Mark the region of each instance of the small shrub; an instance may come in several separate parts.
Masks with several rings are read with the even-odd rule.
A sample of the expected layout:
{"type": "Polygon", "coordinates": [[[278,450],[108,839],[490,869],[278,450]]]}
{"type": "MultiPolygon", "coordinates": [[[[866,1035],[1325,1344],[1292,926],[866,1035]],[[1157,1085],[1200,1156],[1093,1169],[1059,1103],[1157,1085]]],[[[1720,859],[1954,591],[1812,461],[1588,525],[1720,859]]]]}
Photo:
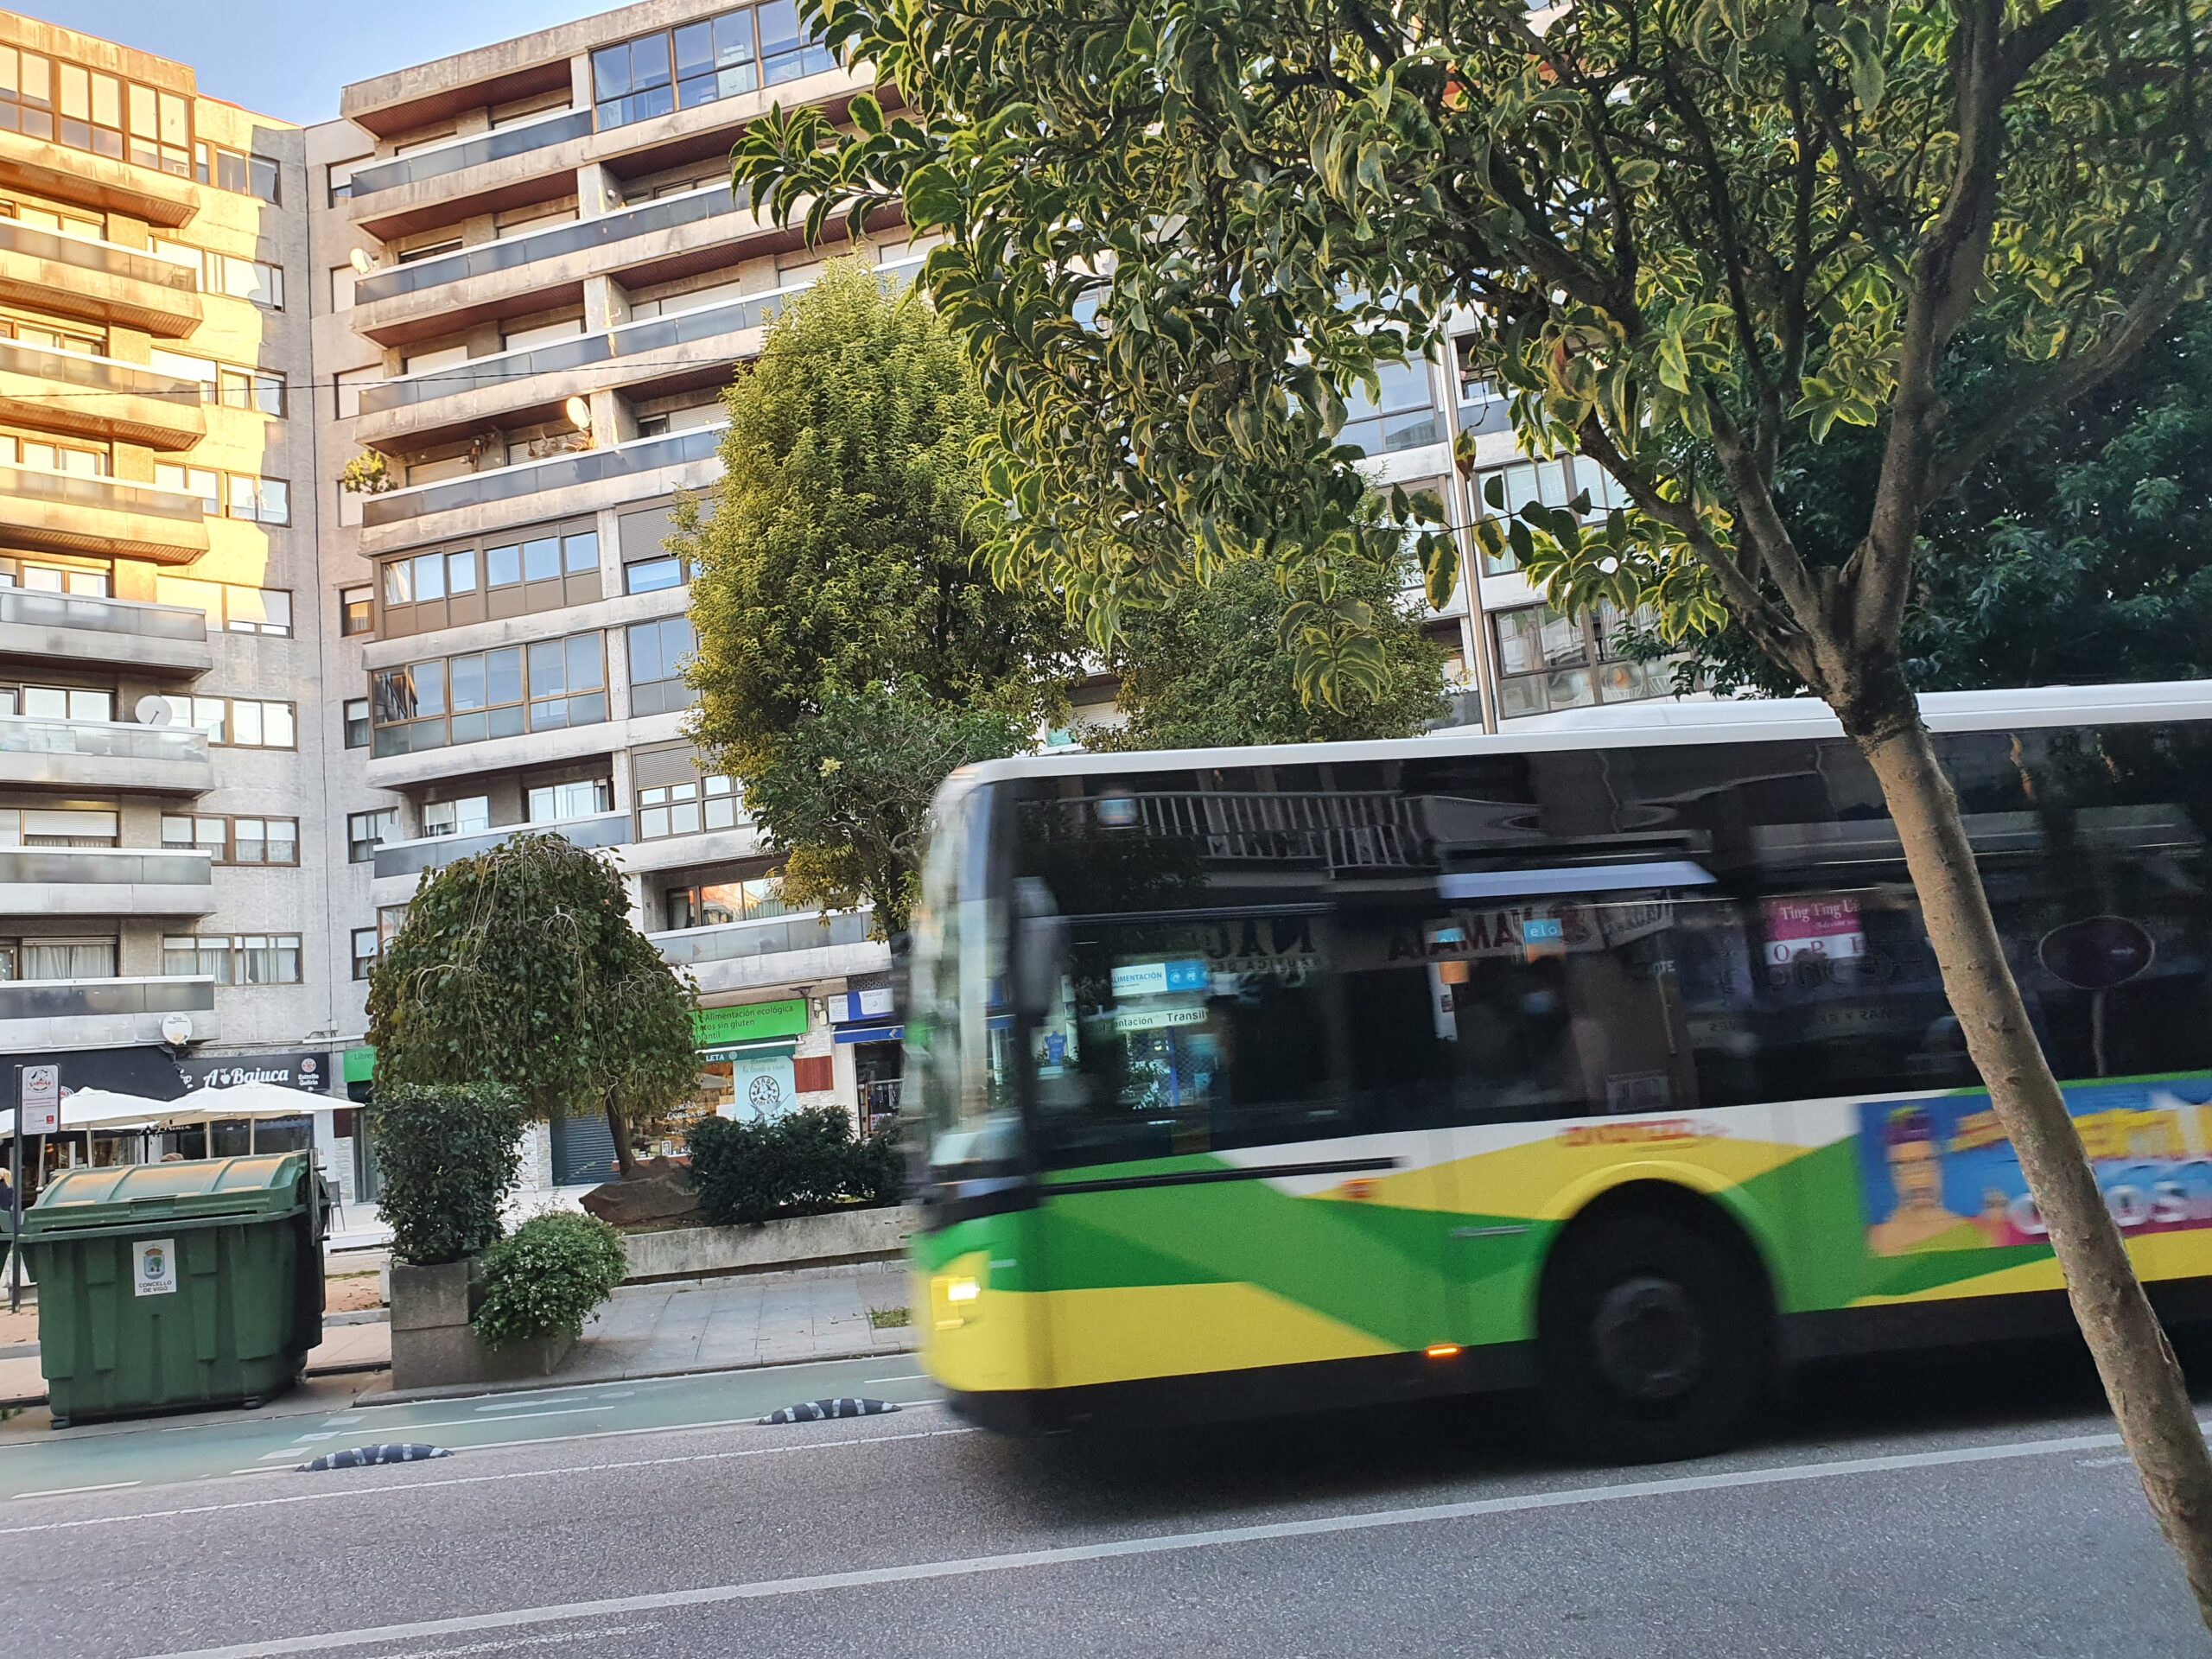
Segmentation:
{"type": "Polygon", "coordinates": [[[563,1331],[572,1337],[581,1333],[585,1319],[620,1285],[628,1268],[620,1234],[607,1222],[582,1214],[554,1213],[535,1217],[485,1253],[483,1294],[474,1326],[486,1344],[494,1349],[563,1331]]]}
{"type": "Polygon", "coordinates": [[[695,1124],[687,1141],[693,1180],[700,1193],[702,1214],[713,1224],[756,1224],[775,1217],[815,1214],[849,1205],[870,1206],[895,1203],[900,1194],[902,1170],[896,1148],[885,1138],[865,1141],[856,1138],[848,1113],[835,1107],[800,1109],[772,1120],[711,1117],[695,1124]]]}
{"type": "Polygon", "coordinates": [[[454,1262],[487,1249],[501,1236],[500,1204],[516,1182],[525,1110],[519,1096],[502,1084],[398,1084],[379,1087],[368,1116],[368,1129],[383,1177],[378,1211],[392,1230],[395,1258],[422,1266],[454,1262]]]}

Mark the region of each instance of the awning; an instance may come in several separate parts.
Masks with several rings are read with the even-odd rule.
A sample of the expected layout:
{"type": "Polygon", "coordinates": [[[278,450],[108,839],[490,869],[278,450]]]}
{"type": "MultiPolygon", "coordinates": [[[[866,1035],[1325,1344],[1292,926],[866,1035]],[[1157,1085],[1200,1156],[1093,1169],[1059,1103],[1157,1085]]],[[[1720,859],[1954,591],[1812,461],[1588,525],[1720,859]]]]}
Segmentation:
{"type": "Polygon", "coordinates": [[[729,1059],[741,1058],[791,1058],[795,1052],[796,1042],[791,1038],[718,1045],[699,1050],[698,1058],[702,1060],[729,1059]]]}
{"type": "Polygon", "coordinates": [[[838,1045],[903,1041],[904,1028],[902,1024],[838,1027],[833,1033],[835,1042],[838,1045]]]}
{"type": "Polygon", "coordinates": [[[59,1068],[60,1085],[65,1091],[98,1089],[157,1100],[170,1100],[183,1093],[186,1086],[168,1051],[162,1047],[149,1045],[75,1051],[41,1051],[0,1054],[0,1097],[11,1098],[15,1066],[52,1064],[59,1068]]]}

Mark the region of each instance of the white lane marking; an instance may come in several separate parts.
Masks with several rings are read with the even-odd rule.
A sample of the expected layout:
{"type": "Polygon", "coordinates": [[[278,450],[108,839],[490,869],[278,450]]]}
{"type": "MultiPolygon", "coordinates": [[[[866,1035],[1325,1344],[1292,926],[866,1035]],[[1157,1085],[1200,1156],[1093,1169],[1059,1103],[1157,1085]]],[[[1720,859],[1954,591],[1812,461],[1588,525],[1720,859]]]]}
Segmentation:
{"type": "Polygon", "coordinates": [[[2117,1433],[2104,1433],[1671,1478],[1135,1538],[529,1608],[248,1643],[158,1656],[156,1659],[265,1659],[395,1641],[515,1629],[556,1623],[1123,1558],[1688,1494],[1801,1484],[1854,1476],[2029,1459],[2108,1448],[2119,1443],[2117,1433]]]}
{"type": "Polygon", "coordinates": [[[608,1637],[640,1633],[662,1628],[658,1623],[649,1622],[585,1631],[550,1633],[539,1636],[480,1642],[458,1647],[443,1645],[380,1656],[378,1659],[464,1659],[469,1656],[517,1650],[526,1648],[564,1645],[581,1641],[598,1642],[608,1637]]]}
{"type": "Polygon", "coordinates": [[[928,1380],[926,1374],[914,1373],[887,1377],[863,1379],[862,1386],[877,1386],[909,1381],[928,1380]]]}
{"type": "Polygon", "coordinates": [[[2118,1466],[2132,1463],[2133,1459],[2131,1455],[2124,1452],[2118,1454],[2076,1459],[2077,1466],[2088,1468],[2099,1468],[2118,1466]]]}
{"type": "Polygon", "coordinates": [[[141,1480],[127,1481],[26,1491],[14,1495],[14,1501],[130,1489],[143,1484],[141,1480]]]}
{"type": "MultiPolygon", "coordinates": [[[[157,1521],[334,1499],[358,1503],[367,1497],[435,1489],[693,1463],[836,1450],[977,1433],[966,1426],[897,1434],[872,1434],[726,1451],[454,1477],[381,1484],[354,1485],[286,1496],[0,1528],[0,1537],[58,1532],[146,1521],[157,1521]]],[[[264,1466],[233,1471],[238,1475],[266,1475],[287,1471],[264,1466]]]]}
{"type": "Polygon", "coordinates": [[[435,1421],[403,1426],[406,1431],[458,1427],[469,1427],[476,1424],[575,1414],[590,1414],[613,1409],[610,1405],[565,1407],[538,1410],[511,1410],[500,1414],[435,1421]]]}

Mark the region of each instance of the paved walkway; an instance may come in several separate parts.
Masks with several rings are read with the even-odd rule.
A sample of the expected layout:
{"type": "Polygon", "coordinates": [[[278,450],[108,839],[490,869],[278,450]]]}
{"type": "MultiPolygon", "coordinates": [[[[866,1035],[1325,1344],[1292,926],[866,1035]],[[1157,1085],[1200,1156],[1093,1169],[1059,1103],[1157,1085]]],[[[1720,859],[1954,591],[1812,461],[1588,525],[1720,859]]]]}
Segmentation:
{"type": "MultiPolygon", "coordinates": [[[[911,1293],[904,1263],[882,1262],[621,1288],[596,1313],[561,1372],[530,1386],[609,1381],[912,1351],[918,1333],[911,1323],[878,1327],[869,1314],[905,1309],[911,1293]]],[[[385,1319],[354,1316],[359,1323],[326,1323],[324,1341],[308,1355],[309,1376],[355,1372],[390,1363],[390,1330],[385,1319]]],[[[43,1402],[46,1391],[35,1341],[0,1344],[0,1408],[43,1402]]]]}

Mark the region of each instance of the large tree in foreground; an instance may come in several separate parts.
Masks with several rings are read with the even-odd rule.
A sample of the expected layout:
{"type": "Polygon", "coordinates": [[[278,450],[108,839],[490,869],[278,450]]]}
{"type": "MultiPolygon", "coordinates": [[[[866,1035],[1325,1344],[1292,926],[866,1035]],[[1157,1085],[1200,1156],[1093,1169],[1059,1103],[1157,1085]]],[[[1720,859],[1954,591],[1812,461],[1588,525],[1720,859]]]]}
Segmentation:
{"type": "MultiPolygon", "coordinates": [[[[2212,1615],[2212,1466],[2171,1351],[2135,1277],[2008,966],[1962,824],[1903,669],[1901,636],[1926,514],[2017,431],[2105,382],[2202,292],[2212,211],[2212,0],[1909,0],[1848,6],[1796,0],[1586,0],[1534,12],[1520,0],[805,0],[831,43],[888,78],[910,116],[855,99],[846,133],[817,111],[779,111],[747,131],[734,170],[766,207],[823,226],[897,200],[919,229],[950,232],[922,277],[1001,409],[987,481],[1002,506],[988,551],[1009,582],[1050,580],[1109,620],[1120,596],[1204,575],[1229,551],[1277,559],[1300,596],[1286,635],[1319,688],[1373,673],[1373,645],[1337,600],[1336,559],[1357,538],[1355,469],[1333,443],[1344,390],[1392,350],[1427,346],[1440,312],[1463,306],[1474,321],[1473,367],[1505,383],[1523,445],[1541,454],[1573,445],[1612,471],[1633,502],[1598,528],[1539,505],[1484,528],[1564,604],[1655,602],[1675,632],[1732,624],[1833,708],[1879,783],[1899,833],[1950,1001],[2031,1186],[2150,1503],[2212,1615]],[[1783,469],[1842,425],[1875,432],[1880,454],[1847,536],[1821,551],[1802,535],[1783,469]],[[1963,338],[2002,340],[1998,384],[1961,397],[1963,338]]],[[[1446,590],[1452,563],[1440,535],[1429,545],[1432,593],[1446,590]]]]}
{"type": "Polygon", "coordinates": [[[495,1083],[512,1088],[538,1119],[599,1109],[607,1116],[622,1175],[633,1171],[631,1127],[664,1116],[697,1087],[693,989],[629,922],[630,902],[620,874],[608,861],[552,834],[522,835],[424,875],[400,929],[372,969],[366,1011],[379,1084],[495,1083]]]}
{"type": "Polygon", "coordinates": [[[836,261],[770,326],[762,353],[725,395],[731,422],[721,448],[724,469],[710,519],[686,509],[675,543],[697,563],[690,610],[699,645],[687,674],[700,699],[693,734],[740,786],[768,845],[784,858],[791,896],[808,902],[876,905],[880,930],[901,925],[923,812],[944,771],[916,781],[905,772],[927,756],[958,761],[1016,750],[1064,703],[1077,641],[1056,594],[1002,592],[980,567],[970,518],[981,492],[975,445],[989,414],[961,348],[925,303],[885,290],[876,272],[857,261],[836,261]],[[867,707],[889,711],[874,743],[867,707]]]}

